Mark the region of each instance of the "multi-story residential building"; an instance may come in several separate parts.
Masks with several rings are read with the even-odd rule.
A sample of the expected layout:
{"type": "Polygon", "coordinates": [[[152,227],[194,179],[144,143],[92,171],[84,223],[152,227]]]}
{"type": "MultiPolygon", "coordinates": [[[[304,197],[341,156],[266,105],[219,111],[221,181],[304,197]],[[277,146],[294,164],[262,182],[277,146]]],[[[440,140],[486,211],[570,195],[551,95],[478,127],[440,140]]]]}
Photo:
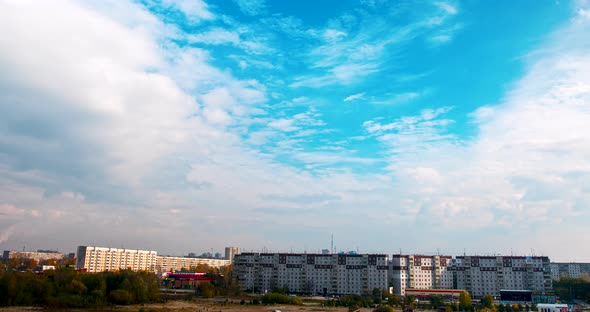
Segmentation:
{"type": "Polygon", "coordinates": [[[453,288],[453,275],[452,271],[448,271],[447,268],[452,260],[452,256],[442,256],[438,255],[434,256],[420,255],[399,255],[392,255],[389,270],[389,278],[392,283],[394,293],[400,295],[405,295],[406,289],[449,289],[453,288]]]}
{"type": "Polygon", "coordinates": [[[562,277],[578,278],[584,274],[590,274],[590,263],[575,263],[550,263],[551,271],[551,275],[552,279],[556,280],[562,277]]]}
{"type": "Polygon", "coordinates": [[[503,256],[461,256],[455,258],[447,269],[453,272],[453,288],[458,289],[465,289],[475,298],[479,298],[486,294],[490,294],[495,296],[499,296],[501,290],[527,290],[543,292],[548,292],[552,291],[552,285],[550,273],[550,263],[548,257],[503,256]]]}
{"type": "Polygon", "coordinates": [[[155,271],[156,265],[157,251],[144,250],[124,249],[103,247],[85,246],[79,246],[77,250],[77,262],[76,267],[79,269],[85,269],[89,272],[94,272],[111,271],[125,269],[130,269],[134,271],[142,271],[140,270],[155,271]]]}
{"type": "Polygon", "coordinates": [[[225,247],[225,257],[224,259],[228,260],[233,261],[235,255],[239,254],[239,248],[237,247],[225,247]]]}
{"type": "Polygon", "coordinates": [[[454,258],[450,256],[398,255],[393,255],[390,265],[390,280],[393,285],[394,293],[404,295],[408,289],[466,289],[475,299],[487,294],[499,296],[501,290],[527,290],[543,292],[548,292],[552,291],[549,261],[547,257],[482,256],[459,256],[454,258]]]}
{"type": "Polygon", "coordinates": [[[213,267],[219,267],[226,266],[231,264],[230,260],[221,259],[203,258],[187,257],[165,256],[157,256],[156,265],[156,272],[162,273],[166,272],[187,270],[191,268],[196,267],[200,265],[207,265],[213,267]]]}
{"type": "Polygon", "coordinates": [[[113,271],[117,270],[128,269],[135,271],[145,270],[160,273],[172,271],[178,271],[205,264],[209,266],[216,267],[226,266],[231,264],[231,260],[187,257],[165,256],[158,256],[156,251],[143,250],[123,249],[105,247],[79,246],[77,253],[77,263],[76,267],[79,269],[85,269],[89,272],[113,271]]]}
{"type": "Polygon", "coordinates": [[[374,288],[387,289],[387,282],[388,256],[379,254],[306,254],[284,253],[242,253],[235,256],[234,261],[234,274],[244,290],[258,292],[270,291],[274,289],[281,288],[293,293],[322,294],[359,294],[371,292],[374,288]]]}
{"type": "Polygon", "coordinates": [[[56,251],[43,250],[35,251],[37,252],[31,251],[15,251],[5,250],[3,253],[3,258],[6,260],[17,258],[18,259],[32,259],[38,261],[50,260],[51,259],[60,260],[64,258],[64,254],[56,251]]]}

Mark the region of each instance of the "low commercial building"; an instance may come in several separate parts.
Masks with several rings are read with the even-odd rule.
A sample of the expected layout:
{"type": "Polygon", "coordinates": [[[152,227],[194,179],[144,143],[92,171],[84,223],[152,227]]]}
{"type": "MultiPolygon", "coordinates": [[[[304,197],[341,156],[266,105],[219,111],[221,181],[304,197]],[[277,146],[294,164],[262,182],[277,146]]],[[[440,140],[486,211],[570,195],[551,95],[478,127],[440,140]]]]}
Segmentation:
{"type": "Polygon", "coordinates": [[[235,256],[234,261],[234,275],[244,290],[259,293],[281,288],[291,293],[331,295],[370,293],[374,289],[387,289],[387,271],[388,256],[380,254],[308,254],[286,253],[242,253],[235,256]]]}

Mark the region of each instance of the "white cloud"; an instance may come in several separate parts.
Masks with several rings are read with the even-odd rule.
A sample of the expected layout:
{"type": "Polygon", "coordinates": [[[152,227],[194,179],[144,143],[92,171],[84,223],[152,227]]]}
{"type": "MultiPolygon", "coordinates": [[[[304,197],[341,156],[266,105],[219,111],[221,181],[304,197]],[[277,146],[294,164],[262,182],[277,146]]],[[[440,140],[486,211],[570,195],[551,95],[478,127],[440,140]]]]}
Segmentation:
{"type": "Polygon", "coordinates": [[[333,29],[326,29],[323,34],[324,41],[325,40],[329,42],[333,42],[338,41],[344,37],[348,36],[347,35],[345,32],[333,29]]]}
{"type": "Polygon", "coordinates": [[[197,42],[214,45],[229,44],[238,45],[240,42],[239,34],[235,32],[231,32],[227,30],[220,28],[215,28],[206,32],[194,35],[189,36],[189,40],[192,42],[197,42]]]}
{"type": "Polygon", "coordinates": [[[558,244],[547,245],[545,238],[564,235],[562,231],[566,226],[578,235],[588,235],[588,231],[577,220],[590,217],[586,208],[590,203],[589,189],[584,186],[590,184],[590,131],[586,131],[590,122],[590,82],[589,69],[590,44],[580,44],[581,36],[589,30],[590,23],[574,20],[572,25],[555,33],[549,42],[533,55],[527,73],[514,87],[499,105],[482,107],[472,114],[478,135],[471,140],[460,140],[447,129],[455,123],[446,116],[448,109],[422,111],[419,115],[404,117],[389,123],[378,120],[366,121],[364,126],[370,135],[375,135],[388,149],[391,172],[400,186],[396,195],[404,205],[397,211],[408,211],[422,224],[453,227],[468,227],[475,231],[487,228],[505,228],[507,233],[513,233],[518,226],[528,234],[511,241],[512,246],[529,246],[546,250],[565,252],[561,257],[574,257],[580,253],[561,248],[558,244]]]}
{"type": "Polygon", "coordinates": [[[215,18],[213,14],[209,10],[208,6],[206,2],[202,0],[163,0],[163,4],[169,6],[175,7],[184,13],[186,17],[195,22],[198,22],[202,20],[210,20],[215,18]]]}
{"type": "Polygon", "coordinates": [[[447,2],[435,2],[434,4],[438,7],[443,10],[448,14],[450,15],[454,15],[458,13],[457,7],[447,2]]]}
{"type": "Polygon", "coordinates": [[[235,0],[238,5],[241,11],[246,15],[251,16],[255,16],[260,14],[265,10],[266,6],[266,5],[264,0],[235,0]]]}
{"type": "MultiPolygon", "coordinates": [[[[588,21],[581,15],[530,57],[527,73],[498,105],[482,107],[471,115],[476,130],[470,140],[462,140],[451,131],[459,122],[447,106],[392,120],[373,118],[364,123],[365,135],[336,140],[319,112],[290,106],[284,115],[265,116],[261,108],[272,109],[265,86],[254,80],[237,80],[230,72],[213,66],[208,50],[178,47],[168,42],[169,28],[133,1],[107,8],[82,6],[74,2],[22,2],[0,3],[0,29],[10,29],[12,34],[0,42],[0,170],[0,244],[8,250],[23,241],[36,242],[38,249],[60,243],[59,248],[70,250],[78,244],[112,245],[114,240],[130,247],[156,249],[163,253],[186,253],[188,248],[217,248],[235,242],[248,250],[261,247],[302,249],[301,244],[319,244],[317,238],[334,231],[342,242],[392,252],[375,238],[404,233],[421,226],[429,237],[422,248],[458,248],[448,235],[464,237],[461,246],[484,251],[482,246],[503,246],[509,237],[513,248],[543,248],[552,254],[571,256],[580,251],[569,250],[555,237],[588,236],[587,226],[590,186],[590,130],[590,95],[588,21]],[[357,153],[345,144],[372,144],[375,138],[382,148],[370,156],[357,153]],[[192,239],[170,241],[168,225],[174,222],[176,229],[192,239]],[[321,133],[322,140],[314,142],[319,151],[303,148],[303,143],[321,133]],[[365,238],[348,231],[353,225],[370,234],[365,238]],[[198,230],[188,221],[199,219],[198,230]],[[232,227],[219,227],[220,222],[232,223],[232,227]],[[246,144],[264,145],[253,149],[246,144]],[[276,162],[277,155],[287,160],[276,162]],[[253,124],[256,130],[243,126],[253,124]]],[[[311,63],[324,74],[297,80],[319,85],[356,82],[354,73],[370,74],[381,65],[379,44],[364,37],[347,36],[325,50],[334,52],[340,47],[367,45],[362,55],[372,59],[344,58],[351,51],[344,49],[334,58],[328,53],[316,56],[311,63]]],[[[302,105],[316,100],[314,94],[305,99],[290,94],[275,96],[302,105]]],[[[411,92],[391,96],[390,102],[412,99],[423,93],[411,92]]],[[[391,248],[414,248],[421,237],[411,238],[391,248]]]]}
{"type": "Polygon", "coordinates": [[[348,102],[357,100],[362,99],[365,95],[364,91],[363,93],[359,93],[348,96],[343,100],[344,102],[348,102]]]}

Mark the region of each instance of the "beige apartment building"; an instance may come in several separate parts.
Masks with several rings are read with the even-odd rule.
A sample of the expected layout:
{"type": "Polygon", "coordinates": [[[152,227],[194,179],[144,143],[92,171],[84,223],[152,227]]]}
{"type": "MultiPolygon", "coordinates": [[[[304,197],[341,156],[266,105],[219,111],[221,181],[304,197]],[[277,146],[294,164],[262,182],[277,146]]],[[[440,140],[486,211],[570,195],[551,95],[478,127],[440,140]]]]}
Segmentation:
{"type": "Polygon", "coordinates": [[[231,260],[218,259],[166,256],[158,256],[157,251],[149,250],[139,250],[89,246],[79,246],[77,250],[77,262],[76,267],[79,269],[85,269],[89,272],[94,272],[113,271],[127,269],[138,271],[146,270],[147,271],[161,273],[165,272],[185,270],[200,265],[207,265],[213,267],[219,267],[226,266],[231,264],[231,260]]]}
{"type": "Polygon", "coordinates": [[[161,273],[175,271],[187,270],[192,267],[196,267],[200,265],[207,265],[211,267],[217,267],[227,266],[231,264],[231,260],[221,259],[197,258],[186,257],[168,256],[158,256],[156,263],[156,272],[161,273]]]}
{"type": "Polygon", "coordinates": [[[140,271],[145,270],[154,272],[156,268],[157,258],[157,251],[147,250],[122,249],[105,247],[83,246],[79,246],[77,250],[77,262],[76,267],[79,269],[85,269],[89,272],[95,272],[112,271],[125,269],[129,269],[135,271],[140,271]]]}

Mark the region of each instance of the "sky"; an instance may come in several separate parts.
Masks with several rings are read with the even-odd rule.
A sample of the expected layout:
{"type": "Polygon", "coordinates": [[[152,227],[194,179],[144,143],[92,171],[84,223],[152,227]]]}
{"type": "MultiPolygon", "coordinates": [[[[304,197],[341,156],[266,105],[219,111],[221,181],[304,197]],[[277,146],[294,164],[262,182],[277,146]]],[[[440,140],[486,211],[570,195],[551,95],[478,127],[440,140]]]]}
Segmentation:
{"type": "Polygon", "coordinates": [[[360,0],[322,1],[218,0],[66,1],[0,0],[0,249],[53,249],[72,253],[78,244],[156,250],[161,254],[186,255],[237,246],[248,251],[316,252],[329,247],[332,234],[336,251],[393,253],[543,255],[557,261],[590,261],[590,249],[585,246],[590,234],[590,1],[410,1],[360,0]]]}

